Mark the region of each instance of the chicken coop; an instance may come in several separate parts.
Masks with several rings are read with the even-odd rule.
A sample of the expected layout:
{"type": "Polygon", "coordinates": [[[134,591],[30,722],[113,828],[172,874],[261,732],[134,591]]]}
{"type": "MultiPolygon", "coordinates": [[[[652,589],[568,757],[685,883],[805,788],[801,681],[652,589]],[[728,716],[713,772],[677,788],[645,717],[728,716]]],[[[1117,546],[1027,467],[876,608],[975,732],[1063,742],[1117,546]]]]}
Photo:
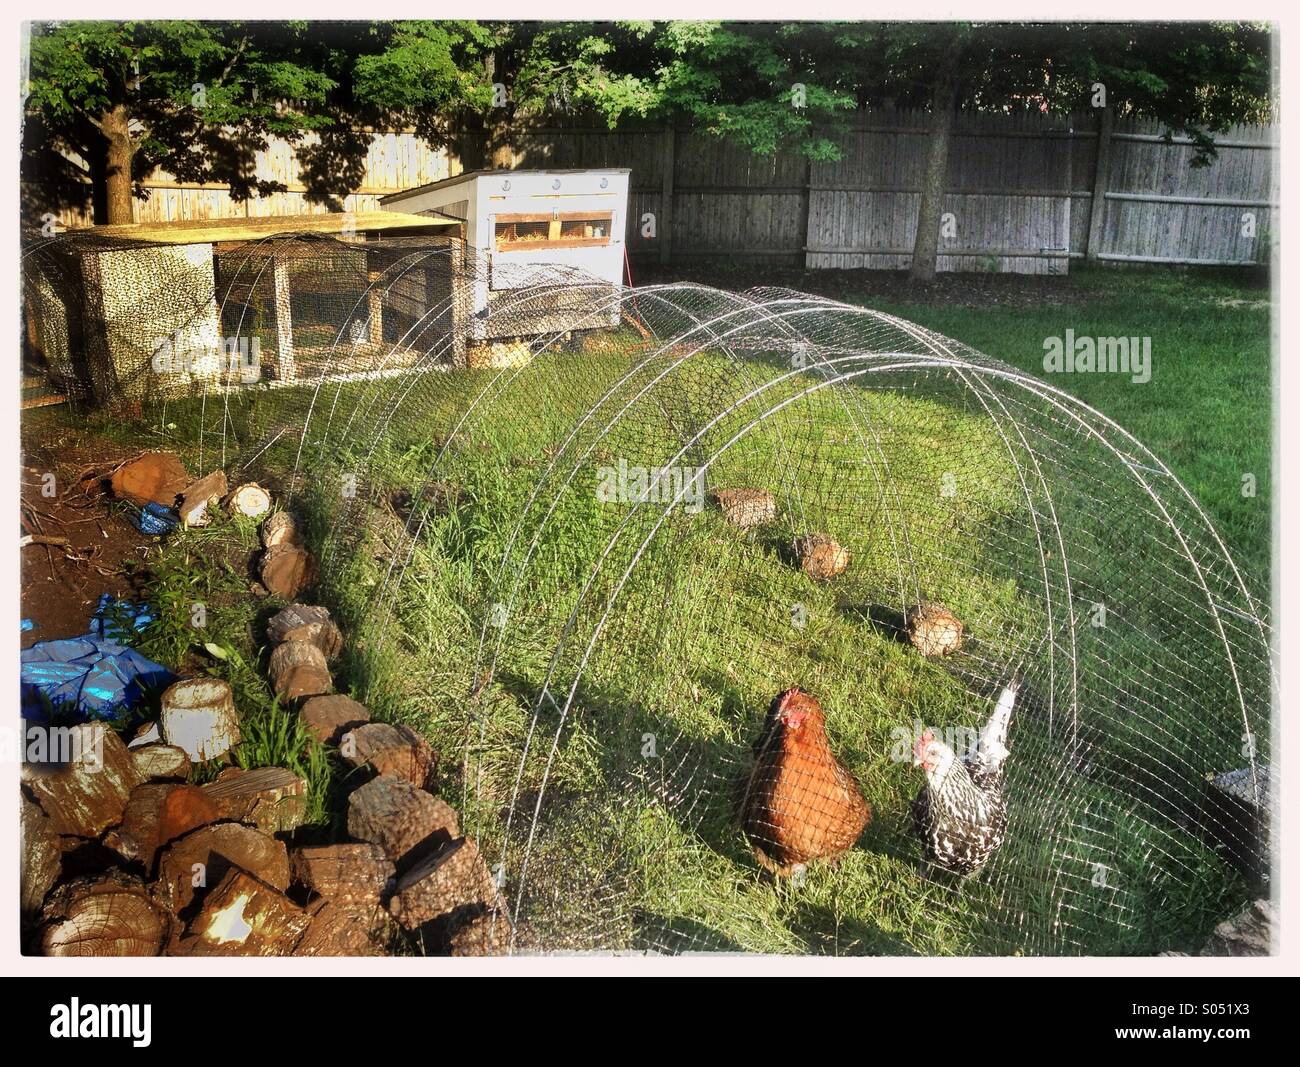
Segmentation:
{"type": "Polygon", "coordinates": [[[622,282],[630,170],[629,169],[473,171],[382,198],[381,208],[416,215],[435,213],[460,220],[467,248],[484,267],[465,280],[475,288],[465,302],[470,311],[467,340],[480,345],[548,334],[618,325],[621,316],[616,294],[622,282]]]}

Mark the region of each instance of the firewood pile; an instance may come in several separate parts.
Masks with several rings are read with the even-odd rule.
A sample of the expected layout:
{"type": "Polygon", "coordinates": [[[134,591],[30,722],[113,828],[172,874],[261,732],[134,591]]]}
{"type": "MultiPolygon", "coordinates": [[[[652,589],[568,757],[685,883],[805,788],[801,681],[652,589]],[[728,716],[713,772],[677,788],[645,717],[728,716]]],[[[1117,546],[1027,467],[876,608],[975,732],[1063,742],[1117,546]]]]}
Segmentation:
{"type": "MultiPolygon", "coordinates": [[[[57,760],[23,764],[21,905],[29,952],[61,956],[277,956],[382,955],[414,947],[424,953],[471,955],[508,952],[513,931],[498,883],[473,841],[462,835],[457,814],[437,793],[438,756],[422,737],[407,726],[372,721],[368,708],[336,691],[329,664],[344,650],[344,636],[325,607],[295,602],[275,615],[267,625],[270,685],[316,740],[335,749],[353,787],[340,818],[348,839],[323,844],[300,832],[309,812],[309,781],[283,767],[241,768],[230,761],[241,740],[239,710],[228,682],[212,677],[181,678],[161,695],[158,719],[141,727],[129,742],[101,721],[63,728],[65,742],[57,760]],[[192,768],[215,759],[231,763],[204,785],[190,783],[192,768]]],[[[263,522],[263,581],[272,592],[297,594],[308,586],[316,565],[292,516],[276,511],[263,522]]],[[[183,492],[182,515],[190,522],[219,501],[241,499],[268,513],[270,504],[248,486],[227,495],[224,474],[183,492]]]]}

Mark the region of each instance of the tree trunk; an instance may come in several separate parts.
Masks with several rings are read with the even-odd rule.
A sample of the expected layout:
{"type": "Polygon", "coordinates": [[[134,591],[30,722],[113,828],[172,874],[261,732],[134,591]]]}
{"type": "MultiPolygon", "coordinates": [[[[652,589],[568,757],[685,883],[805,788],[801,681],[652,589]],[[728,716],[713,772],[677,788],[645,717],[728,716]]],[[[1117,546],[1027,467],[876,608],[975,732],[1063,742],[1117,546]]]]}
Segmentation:
{"type": "Polygon", "coordinates": [[[932,94],[932,118],[926,165],[918,214],[917,229],[910,273],[911,279],[927,283],[935,280],[939,230],[956,98],[956,82],[950,73],[941,74],[932,94]]]}
{"type": "Polygon", "coordinates": [[[101,130],[107,142],[107,166],[105,172],[107,221],[109,225],[134,223],[132,191],[132,167],[136,147],[128,126],[129,117],[125,105],[118,104],[103,113],[100,120],[101,130]]]}

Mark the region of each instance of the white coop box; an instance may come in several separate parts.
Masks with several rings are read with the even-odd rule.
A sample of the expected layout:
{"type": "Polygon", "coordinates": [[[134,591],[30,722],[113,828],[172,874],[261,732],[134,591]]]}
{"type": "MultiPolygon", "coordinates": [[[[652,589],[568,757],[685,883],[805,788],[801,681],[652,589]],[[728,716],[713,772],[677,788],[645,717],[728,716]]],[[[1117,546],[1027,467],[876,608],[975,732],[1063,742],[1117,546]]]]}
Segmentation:
{"type": "Polygon", "coordinates": [[[474,288],[466,304],[468,339],[483,342],[619,324],[620,310],[613,291],[622,283],[630,170],[626,168],[586,170],[527,170],[470,172],[380,199],[381,208],[411,214],[434,213],[463,220],[465,241],[478,266],[466,272],[466,284],[474,288]],[[519,313],[519,291],[532,286],[561,283],[572,277],[571,271],[609,284],[610,288],[551,294],[519,313]]]}

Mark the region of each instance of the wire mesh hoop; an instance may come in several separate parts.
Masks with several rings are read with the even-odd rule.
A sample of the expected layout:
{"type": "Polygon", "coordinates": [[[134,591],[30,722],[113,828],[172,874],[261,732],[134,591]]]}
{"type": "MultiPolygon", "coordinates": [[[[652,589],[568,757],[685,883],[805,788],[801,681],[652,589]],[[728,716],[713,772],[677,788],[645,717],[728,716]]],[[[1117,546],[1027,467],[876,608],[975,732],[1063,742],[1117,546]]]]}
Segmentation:
{"type": "Polygon", "coordinates": [[[44,246],[28,254],[27,294],[44,309],[76,307],[106,337],[142,339],[98,371],[61,356],[55,324],[50,365],[91,395],[157,402],[210,459],[274,486],[303,517],[321,560],[322,597],[345,621],[359,655],[353,685],[378,714],[415,723],[458,765],[462,823],[498,877],[510,950],[1012,953],[1150,953],[1187,944],[1249,894],[1247,870],[1267,870],[1267,848],[1244,812],[1214,803],[1206,776],[1245,768],[1251,800],[1262,804],[1273,668],[1265,611],[1203,510],[1164,463],[1108,418],[1048,383],[899,318],[777,289],[736,294],[687,284],[624,290],[548,265],[495,289],[492,266],[455,241],[281,238],[218,251],[207,289],[122,302],[85,294],[84,250],[44,246]],[[1008,682],[1017,688],[996,784],[1005,823],[978,869],[954,873],[928,853],[911,808],[928,777],[913,765],[926,728],[958,756],[974,753],[1008,682]],[[257,339],[257,373],[228,362],[169,381],[157,375],[150,346],[200,323],[226,347],[257,339]],[[779,695],[797,686],[812,701],[792,719],[779,695]]]}

